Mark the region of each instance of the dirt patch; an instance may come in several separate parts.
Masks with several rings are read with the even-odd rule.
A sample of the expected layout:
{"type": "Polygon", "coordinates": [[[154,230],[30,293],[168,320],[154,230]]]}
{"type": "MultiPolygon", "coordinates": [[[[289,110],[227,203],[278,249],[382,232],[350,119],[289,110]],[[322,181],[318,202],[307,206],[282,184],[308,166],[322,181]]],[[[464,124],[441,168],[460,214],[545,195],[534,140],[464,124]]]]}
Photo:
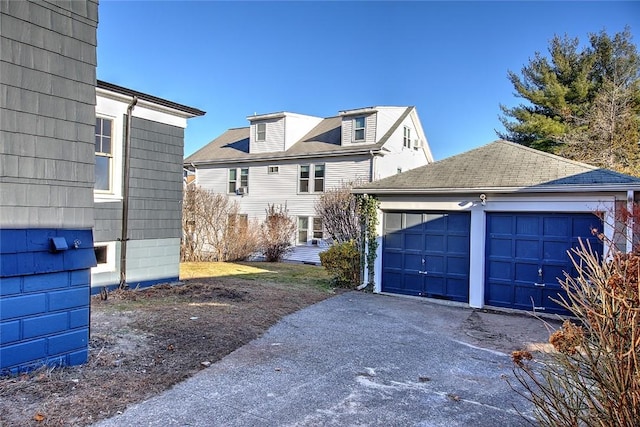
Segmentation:
{"type": "Polygon", "coordinates": [[[169,388],[262,334],[282,317],[333,295],[322,288],[281,285],[274,283],[264,283],[232,278],[192,279],[179,286],[161,285],[138,291],[118,291],[110,293],[106,302],[97,297],[92,298],[91,307],[90,355],[88,363],[83,366],[40,370],[16,377],[0,378],[0,426],[84,426],[115,415],[131,404],[144,400],[169,388]]]}

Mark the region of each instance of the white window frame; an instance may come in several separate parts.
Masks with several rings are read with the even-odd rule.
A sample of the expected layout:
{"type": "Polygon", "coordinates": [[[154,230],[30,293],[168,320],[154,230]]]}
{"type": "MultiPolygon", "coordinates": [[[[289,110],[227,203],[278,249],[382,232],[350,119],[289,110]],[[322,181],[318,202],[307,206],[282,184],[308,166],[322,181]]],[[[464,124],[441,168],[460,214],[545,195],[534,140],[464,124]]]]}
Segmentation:
{"type": "Polygon", "coordinates": [[[411,128],[407,126],[404,126],[403,133],[403,147],[411,149],[412,147],[411,132],[411,128]]]}
{"type": "Polygon", "coordinates": [[[268,166],[267,171],[268,174],[279,174],[279,166],[273,165],[275,166],[268,166]]]}
{"type": "Polygon", "coordinates": [[[323,240],[325,235],[324,230],[324,225],[321,217],[312,217],[312,221],[311,219],[312,224],[311,231],[313,240],[323,240]],[[318,223],[321,224],[319,228],[317,227],[318,223]]]}
{"type": "Polygon", "coordinates": [[[249,193],[249,167],[246,168],[229,168],[228,171],[227,188],[228,194],[236,194],[239,188],[245,188],[243,195],[249,193]],[[233,170],[235,174],[235,178],[233,180],[231,179],[232,172],[233,170]],[[231,188],[232,182],[234,187],[232,192],[231,188]],[[247,172],[243,176],[243,171],[247,172]]]}
{"type": "Polygon", "coordinates": [[[94,189],[94,200],[96,203],[117,202],[122,200],[123,170],[123,138],[124,116],[126,112],[126,105],[119,101],[103,97],[104,96],[96,96],[96,118],[103,118],[112,120],[112,161],[111,192],[108,192],[94,189]]]}
{"type": "Polygon", "coordinates": [[[297,233],[296,240],[298,245],[307,245],[309,241],[309,217],[305,216],[297,216],[297,233]],[[306,227],[302,227],[301,222],[306,222],[306,227]],[[306,239],[302,240],[301,238],[303,232],[306,239]]]}
{"type": "Polygon", "coordinates": [[[353,120],[353,141],[365,141],[366,137],[366,117],[364,116],[358,116],[360,117],[355,117],[353,120]],[[362,136],[360,139],[358,136],[358,132],[362,132],[362,136]],[[362,120],[362,126],[359,126],[358,123],[359,120],[362,120]]]}
{"type": "Polygon", "coordinates": [[[266,137],[267,129],[266,123],[257,123],[256,125],[256,129],[255,140],[261,142],[266,141],[266,137]]]}
{"type": "Polygon", "coordinates": [[[298,178],[297,189],[299,194],[306,194],[323,193],[325,189],[326,185],[326,181],[327,171],[326,163],[310,163],[299,165],[298,170],[298,178]],[[308,172],[309,176],[306,178],[302,178],[302,167],[308,167],[308,172]],[[322,167],[323,172],[322,177],[318,178],[316,176],[316,167],[322,167]],[[316,180],[322,180],[322,190],[316,190],[316,180]],[[302,192],[301,188],[301,183],[303,180],[307,182],[307,190],[302,192]]]}
{"type": "Polygon", "coordinates": [[[107,262],[99,264],[95,267],[91,267],[91,273],[94,274],[101,273],[112,272],[116,270],[116,242],[94,242],[94,248],[101,247],[106,247],[107,253],[107,262]]]}

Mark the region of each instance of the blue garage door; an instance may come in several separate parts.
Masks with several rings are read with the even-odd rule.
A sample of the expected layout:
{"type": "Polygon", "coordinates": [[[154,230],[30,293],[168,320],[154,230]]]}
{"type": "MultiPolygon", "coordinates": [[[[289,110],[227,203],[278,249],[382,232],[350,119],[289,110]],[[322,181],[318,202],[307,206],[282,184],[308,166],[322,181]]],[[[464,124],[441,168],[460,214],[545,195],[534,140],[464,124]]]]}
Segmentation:
{"type": "Polygon", "coordinates": [[[469,288],[469,249],[470,215],[466,213],[426,212],[387,212],[384,216],[384,228],[382,263],[382,291],[387,292],[429,297],[464,302],[468,302],[469,288]]]}
{"type": "Polygon", "coordinates": [[[527,310],[534,309],[548,313],[567,314],[565,310],[551,299],[564,294],[557,279],[564,277],[564,271],[575,276],[575,272],[567,251],[579,245],[578,239],[589,240],[593,249],[602,255],[602,244],[591,232],[592,227],[602,231],[602,220],[592,214],[535,214],[489,213],[487,217],[487,226],[485,304],[527,310]]]}

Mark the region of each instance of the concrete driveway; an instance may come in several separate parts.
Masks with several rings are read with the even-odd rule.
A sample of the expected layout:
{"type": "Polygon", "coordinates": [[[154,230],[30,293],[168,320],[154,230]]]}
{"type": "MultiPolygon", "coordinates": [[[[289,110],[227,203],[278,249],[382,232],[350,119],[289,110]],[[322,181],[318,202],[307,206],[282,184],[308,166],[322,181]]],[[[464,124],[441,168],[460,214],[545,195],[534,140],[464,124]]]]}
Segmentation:
{"type": "Polygon", "coordinates": [[[504,378],[513,378],[509,352],[528,343],[546,341],[548,333],[540,321],[525,315],[498,314],[465,308],[447,306],[414,299],[350,292],[329,299],[286,317],[263,336],[239,349],[171,390],[126,410],[123,414],[97,424],[101,426],[492,426],[517,426],[526,424],[516,410],[531,416],[531,406],[510,389],[504,378]]]}

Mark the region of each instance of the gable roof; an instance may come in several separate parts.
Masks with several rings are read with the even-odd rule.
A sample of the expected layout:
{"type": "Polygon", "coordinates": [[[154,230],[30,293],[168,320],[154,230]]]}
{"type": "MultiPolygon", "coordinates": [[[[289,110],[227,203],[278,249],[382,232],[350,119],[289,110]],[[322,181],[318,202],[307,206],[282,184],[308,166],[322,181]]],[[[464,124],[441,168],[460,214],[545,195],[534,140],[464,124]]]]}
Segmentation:
{"type": "Polygon", "coordinates": [[[640,179],[605,169],[574,161],[507,141],[499,140],[478,148],[396,175],[358,187],[353,192],[360,193],[382,194],[457,193],[471,191],[502,192],[579,191],[614,189],[640,189],[640,179]]]}
{"type": "Polygon", "coordinates": [[[231,161],[242,162],[294,158],[338,156],[377,153],[389,138],[393,132],[411,112],[416,107],[408,106],[386,134],[382,136],[378,142],[374,144],[341,145],[341,132],[342,116],[337,116],[325,118],[298,141],[285,151],[266,153],[249,153],[250,128],[246,127],[230,129],[193,154],[184,159],[184,164],[189,165],[227,163],[231,161]]]}

